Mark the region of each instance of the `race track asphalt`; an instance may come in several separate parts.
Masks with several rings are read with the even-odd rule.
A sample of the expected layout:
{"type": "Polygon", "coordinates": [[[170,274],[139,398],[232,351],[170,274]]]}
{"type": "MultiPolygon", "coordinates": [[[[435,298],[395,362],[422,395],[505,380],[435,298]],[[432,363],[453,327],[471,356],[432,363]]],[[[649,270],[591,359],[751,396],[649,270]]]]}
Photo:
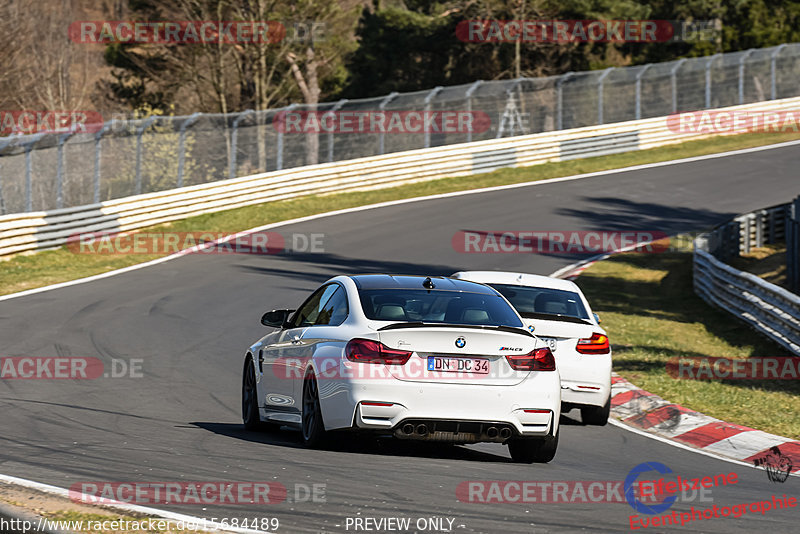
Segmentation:
{"type": "MultiPolygon", "coordinates": [[[[304,450],[296,432],[256,433],[243,431],[240,418],[240,376],[244,349],[266,331],[258,321],[263,310],[297,305],[306,293],[328,278],[341,273],[384,272],[447,275],[462,269],[500,269],[547,274],[586,256],[575,254],[464,254],[454,250],[451,239],[457,231],[638,230],[673,233],[705,229],[742,212],[785,202],[800,193],[800,148],[789,147],[576,180],[397,205],[322,218],[276,229],[281,233],[324,233],[324,253],[299,253],[267,256],[196,254],[108,278],[0,302],[0,356],[91,356],[103,360],[109,370],[112,359],[141,359],[143,378],[102,378],[95,380],[2,380],[0,384],[0,473],[65,487],[81,481],[276,481],[294,493],[295,485],[326,484],[325,502],[290,502],[258,507],[243,505],[171,505],[162,508],[206,518],[279,517],[279,532],[354,532],[346,518],[411,518],[448,517],[458,532],[516,533],[628,531],[632,509],[627,503],[489,504],[457,501],[456,486],[467,480],[568,481],[621,481],[637,463],[659,461],[684,478],[737,472],[738,484],[713,490],[713,502],[678,502],[672,508],[682,513],[694,506],[729,506],[779,495],[799,496],[797,477],[780,484],[769,482],[765,472],[683,450],[615,427],[585,427],[578,416],[563,416],[560,449],[552,464],[531,466],[512,463],[502,445],[454,447],[384,441],[342,442],[330,450],[304,450]]],[[[686,532],[797,532],[797,508],[698,522],[674,530],[686,532]]]]}

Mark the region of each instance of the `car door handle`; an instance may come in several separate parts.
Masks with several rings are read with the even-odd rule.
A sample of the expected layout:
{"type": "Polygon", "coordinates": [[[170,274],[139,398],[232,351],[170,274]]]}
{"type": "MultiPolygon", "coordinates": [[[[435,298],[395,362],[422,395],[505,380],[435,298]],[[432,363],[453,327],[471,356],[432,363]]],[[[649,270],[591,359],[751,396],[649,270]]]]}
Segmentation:
{"type": "Polygon", "coordinates": [[[299,336],[295,336],[291,341],[292,344],[302,344],[302,340],[299,336]]]}

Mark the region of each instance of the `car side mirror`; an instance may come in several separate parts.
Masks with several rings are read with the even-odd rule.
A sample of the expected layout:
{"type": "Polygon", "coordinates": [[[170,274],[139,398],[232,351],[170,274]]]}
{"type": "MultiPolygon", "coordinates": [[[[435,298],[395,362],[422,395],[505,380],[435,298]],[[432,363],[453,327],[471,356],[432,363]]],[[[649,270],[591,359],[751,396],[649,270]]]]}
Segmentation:
{"type": "Polygon", "coordinates": [[[296,310],[290,309],[279,309],[277,310],[272,310],[264,313],[261,319],[261,323],[266,326],[277,328],[284,328],[291,314],[296,310]]]}
{"type": "Polygon", "coordinates": [[[600,324],[602,322],[598,314],[597,313],[593,313],[593,315],[597,323],[600,324]]]}

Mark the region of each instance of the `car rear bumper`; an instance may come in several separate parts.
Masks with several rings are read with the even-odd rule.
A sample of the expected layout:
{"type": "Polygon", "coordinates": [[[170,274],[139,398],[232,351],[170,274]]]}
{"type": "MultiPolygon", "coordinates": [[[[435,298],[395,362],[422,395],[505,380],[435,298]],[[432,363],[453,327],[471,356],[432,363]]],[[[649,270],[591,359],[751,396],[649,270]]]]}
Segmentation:
{"type": "MultiPolygon", "coordinates": [[[[391,432],[398,436],[413,439],[430,439],[424,436],[401,435],[403,427],[408,424],[442,423],[440,430],[446,432],[465,433],[467,428],[451,428],[443,424],[449,422],[460,422],[484,425],[477,434],[484,437],[476,441],[504,441],[495,439],[484,439],[492,425],[499,431],[507,426],[515,436],[535,437],[555,434],[560,414],[561,402],[560,378],[557,372],[532,372],[519,384],[507,386],[411,382],[395,380],[365,380],[349,382],[348,392],[340,390],[337,395],[323,401],[323,415],[328,429],[355,425],[358,429],[381,430],[391,432]],[[346,398],[350,405],[348,421],[336,418],[332,412],[346,410],[342,403],[346,398]]],[[[474,442],[469,440],[454,439],[459,442],[474,442]]]]}
{"type": "Polygon", "coordinates": [[[611,387],[611,355],[580,355],[576,353],[567,358],[562,356],[560,360],[557,355],[557,360],[561,377],[561,391],[562,403],[570,405],[603,406],[609,398],[611,387]]]}

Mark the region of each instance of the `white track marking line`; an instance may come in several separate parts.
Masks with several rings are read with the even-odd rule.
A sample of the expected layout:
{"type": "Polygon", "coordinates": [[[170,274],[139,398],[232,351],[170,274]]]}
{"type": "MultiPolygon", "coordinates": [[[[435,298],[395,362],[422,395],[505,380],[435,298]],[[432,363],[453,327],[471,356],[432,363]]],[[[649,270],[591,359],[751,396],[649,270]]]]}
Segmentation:
{"type": "MultiPolygon", "coordinates": [[[[256,533],[260,534],[265,531],[236,528],[228,526],[224,527],[217,522],[208,521],[203,518],[186,515],[144,506],[104,499],[106,501],[100,506],[107,506],[127,511],[140,513],[170,520],[172,523],[182,521],[199,525],[203,525],[203,530],[214,531],[244,533],[242,534],[256,533]]],[[[94,496],[71,491],[66,489],[21,478],[0,474],[0,482],[16,485],[70,499],[79,495],[90,501],[94,496]]],[[[87,502],[82,504],[91,505],[87,502]]]]}
{"type": "MultiPolygon", "coordinates": [[[[538,186],[622,173],[727,157],[762,151],[783,148],[800,144],[800,140],[692,157],[645,164],[536,181],[502,185],[464,191],[459,191],[390,201],[332,211],[269,224],[243,231],[220,240],[206,243],[206,247],[229,240],[236,235],[245,235],[256,232],[328,217],[393,206],[418,202],[527,187],[538,186]]],[[[181,251],[170,255],[143,263],[83,278],[0,296],[0,302],[21,297],[98,280],[155,265],[187,255],[188,251],[181,251]]],[[[579,263],[588,263],[591,259],[579,263]]]]}

